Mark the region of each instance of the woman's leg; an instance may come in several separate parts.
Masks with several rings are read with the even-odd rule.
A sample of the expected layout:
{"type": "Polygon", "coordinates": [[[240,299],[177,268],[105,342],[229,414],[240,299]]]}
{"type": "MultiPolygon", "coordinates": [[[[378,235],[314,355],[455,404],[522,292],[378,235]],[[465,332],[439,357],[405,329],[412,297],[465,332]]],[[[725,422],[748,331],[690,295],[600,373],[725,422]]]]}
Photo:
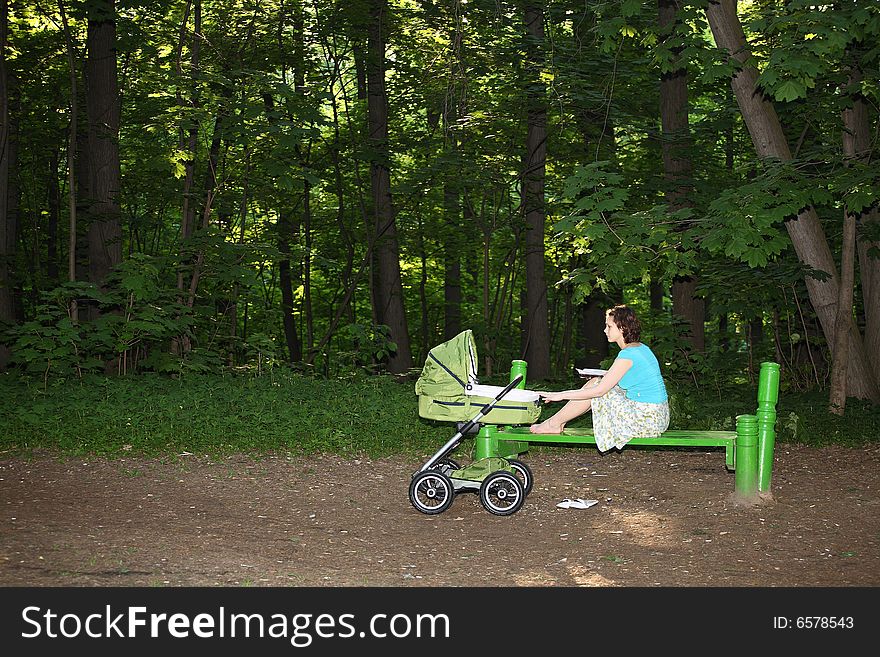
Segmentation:
{"type": "MultiPolygon", "coordinates": [[[[559,411],[552,416],[541,423],[531,425],[530,432],[537,434],[557,434],[561,433],[568,422],[578,417],[591,409],[592,404],[592,400],[569,400],[559,411]]],[[[583,388],[595,386],[599,383],[599,378],[592,378],[584,384],[583,388]]]]}

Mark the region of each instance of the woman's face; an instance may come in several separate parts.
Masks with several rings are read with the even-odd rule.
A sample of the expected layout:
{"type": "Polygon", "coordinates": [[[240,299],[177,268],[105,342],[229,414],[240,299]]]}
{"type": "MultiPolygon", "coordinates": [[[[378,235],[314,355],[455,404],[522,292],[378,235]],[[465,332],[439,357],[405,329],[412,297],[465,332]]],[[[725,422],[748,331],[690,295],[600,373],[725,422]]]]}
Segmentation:
{"type": "Polygon", "coordinates": [[[621,333],[613,319],[610,314],[606,316],[606,320],[604,332],[609,342],[616,342],[621,335],[621,333]]]}

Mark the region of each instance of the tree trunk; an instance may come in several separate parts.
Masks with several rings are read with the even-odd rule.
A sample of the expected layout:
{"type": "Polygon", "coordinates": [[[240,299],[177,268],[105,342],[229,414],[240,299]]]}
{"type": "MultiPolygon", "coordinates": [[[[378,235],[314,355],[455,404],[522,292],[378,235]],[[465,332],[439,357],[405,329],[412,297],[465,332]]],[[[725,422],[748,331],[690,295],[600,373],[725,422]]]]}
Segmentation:
{"type": "MultiPolygon", "coordinates": [[[[759,157],[788,161],[792,159],[790,149],[773,106],[756,87],[757,71],[753,66],[744,64],[750,55],[736,8],[736,0],[718,0],[707,5],[706,13],[716,44],[729,52],[731,57],[744,65],[732,77],[732,87],[743,118],[759,157]]],[[[839,284],[836,267],[820,221],[814,209],[810,207],[799,213],[797,217],[786,221],[786,227],[799,260],[806,265],[829,274],[824,282],[808,276],[805,281],[811,302],[820,322],[829,348],[833,350],[837,311],[839,284]]],[[[875,374],[870,368],[862,340],[854,322],[850,322],[850,335],[848,353],[848,376],[847,387],[853,397],[870,399],[880,404],[880,391],[875,374]]]]}
{"type": "MultiPolygon", "coordinates": [[[[664,169],[665,197],[671,213],[691,206],[690,195],[693,188],[691,181],[692,165],[689,156],[691,141],[689,126],[688,87],[687,68],[681,67],[661,74],[660,85],[660,110],[662,135],[661,146],[664,169]]],[[[686,336],[695,351],[705,352],[705,301],[696,294],[697,277],[692,275],[673,277],[671,295],[673,304],[672,313],[684,319],[688,328],[686,336]]],[[[677,3],[672,0],[658,0],[658,17],[661,33],[666,34],[673,32],[678,21],[676,13],[677,3]]],[[[676,228],[683,232],[690,227],[685,222],[676,228]]]]}
{"type": "MultiPolygon", "coordinates": [[[[10,168],[10,141],[9,82],[6,55],[8,43],[8,0],[1,0],[0,5],[0,58],[0,330],[15,323],[14,283],[12,279],[12,266],[15,250],[16,238],[16,228],[8,211],[8,203],[10,168]]],[[[8,349],[4,345],[0,345],[0,370],[5,369],[9,355],[8,349]]]]}
{"type": "Polygon", "coordinates": [[[59,161],[59,152],[57,147],[52,150],[49,160],[47,199],[47,206],[48,210],[46,243],[47,261],[46,274],[50,284],[54,286],[59,283],[58,248],[58,230],[60,215],[61,193],[58,179],[59,161]]]}
{"type": "MultiPolygon", "coordinates": [[[[244,148],[244,170],[242,178],[242,194],[239,204],[239,213],[240,220],[237,244],[242,245],[245,239],[249,197],[251,163],[250,162],[250,145],[245,141],[244,148]]],[[[240,285],[237,280],[233,285],[228,311],[229,327],[229,335],[237,345],[238,327],[240,285]]],[[[234,365],[237,361],[236,355],[237,350],[234,346],[230,351],[229,365],[234,365]]],[[[245,313],[247,308],[247,299],[245,299],[245,313]]],[[[241,263],[241,255],[237,262],[241,263]]],[[[245,337],[244,332],[241,339],[245,337]]]]}
{"type": "Polygon", "coordinates": [[[652,278],[649,285],[649,289],[650,307],[652,311],[659,313],[663,310],[663,301],[665,290],[663,283],[652,278]]]}
{"type": "MultiPolygon", "coordinates": [[[[185,267],[190,239],[194,231],[194,214],[193,193],[198,130],[198,125],[194,121],[186,132],[181,124],[179,131],[179,149],[187,153],[187,159],[184,165],[184,177],[180,229],[179,250],[181,254],[181,261],[178,265],[177,287],[179,296],[178,301],[182,306],[188,300],[184,297],[185,283],[185,267]]],[[[177,48],[177,100],[179,107],[197,109],[200,104],[198,83],[196,79],[200,64],[201,28],[201,0],[194,0],[194,25],[190,58],[191,80],[191,97],[187,104],[181,91],[184,87],[183,66],[183,50],[187,37],[187,30],[192,2],[188,0],[185,8],[180,30],[177,48]]],[[[183,334],[172,339],[172,352],[178,356],[188,354],[192,347],[189,335],[183,334]]]]}
{"type": "Polygon", "coordinates": [[[279,211],[278,229],[279,251],[281,255],[278,265],[279,271],[279,284],[281,289],[282,303],[282,321],[289,360],[291,364],[302,361],[302,349],[294,316],[294,301],[292,287],[290,240],[293,232],[289,209],[283,209],[279,211]]]}
{"type": "Polygon", "coordinates": [[[375,310],[378,323],[389,327],[391,340],[396,343],[397,349],[389,356],[388,369],[391,373],[404,373],[412,367],[412,361],[401,279],[399,248],[391,196],[388,142],[388,109],[385,82],[385,49],[384,30],[387,8],[387,0],[371,0],[368,33],[367,80],[368,128],[368,141],[372,156],[370,167],[375,233],[375,243],[377,274],[375,282],[375,310]]]}
{"type": "Polygon", "coordinates": [[[529,366],[529,379],[536,382],[545,379],[551,374],[550,353],[550,338],[547,303],[547,286],[545,278],[545,250],[544,246],[545,218],[544,192],[546,159],[547,117],[544,85],[539,81],[543,58],[542,51],[544,38],[543,7],[530,2],[525,6],[526,54],[531,80],[526,91],[528,127],[523,175],[523,209],[525,217],[526,310],[524,314],[526,323],[524,356],[529,366]]]}
{"type": "MultiPolygon", "coordinates": [[[[303,211],[301,225],[304,253],[301,263],[301,277],[303,285],[303,300],[300,314],[304,324],[300,331],[307,349],[314,347],[314,333],[312,303],[311,272],[312,250],[311,183],[304,175],[302,179],[303,191],[303,211]]],[[[306,96],[305,21],[302,0],[297,0],[292,6],[293,47],[293,60],[295,91],[301,98],[306,96]]],[[[296,148],[300,170],[305,172],[309,166],[311,150],[311,142],[309,141],[304,153],[301,143],[297,143],[296,148]]],[[[288,108],[288,120],[294,125],[297,120],[288,108]]]]}
{"type": "Polygon", "coordinates": [[[673,314],[684,319],[689,329],[686,336],[695,350],[701,352],[705,351],[705,333],[704,329],[705,309],[705,300],[696,294],[697,278],[689,277],[676,277],[673,282],[671,293],[673,309],[673,314]]]}
{"type": "MultiPolygon", "coordinates": [[[[80,149],[78,111],[79,96],[78,89],[75,53],[74,46],[63,2],[59,0],[58,4],[66,46],[69,72],[70,96],[70,116],[66,156],[68,175],[68,206],[69,210],[68,233],[68,279],[71,283],[77,279],[77,258],[79,194],[77,194],[77,173],[82,174],[76,170],[80,157],[79,153],[80,149]]],[[[73,299],[70,305],[69,312],[71,319],[75,324],[78,320],[79,314],[77,300],[73,299]]]]}
{"type": "MultiPolygon", "coordinates": [[[[850,212],[844,209],[841,257],[841,276],[834,353],[838,355],[832,361],[829,403],[829,411],[842,416],[845,410],[847,391],[847,382],[846,377],[849,334],[849,324],[852,320],[851,311],[853,300],[853,292],[856,249],[856,219],[850,212]]],[[[855,160],[867,155],[870,145],[863,130],[867,123],[867,110],[864,99],[853,98],[853,106],[842,111],[844,129],[842,137],[843,151],[846,159],[855,160]]],[[[847,86],[849,89],[857,88],[862,76],[859,70],[851,72],[847,86]]],[[[880,357],[869,349],[867,354],[873,368],[880,357]]],[[[869,296],[865,296],[866,317],[870,316],[868,305],[875,301],[869,296]]],[[[867,272],[869,279],[872,273],[870,265],[867,272]]],[[[866,321],[866,337],[870,335],[866,321]]]]}
{"type": "MultiPolygon", "coordinates": [[[[461,271],[462,249],[464,242],[461,235],[469,226],[468,222],[462,222],[462,187],[459,182],[461,174],[454,164],[444,169],[444,215],[445,223],[443,237],[444,261],[444,339],[449,339],[461,332],[461,306],[462,300],[461,271]]],[[[453,10],[453,26],[450,43],[450,63],[442,116],[445,153],[449,156],[448,161],[455,164],[459,146],[458,122],[466,113],[467,76],[462,47],[462,9],[460,2],[455,0],[453,10]]]]}
{"type": "Polygon", "coordinates": [[[115,0],[98,0],[90,6],[87,42],[88,55],[86,64],[89,164],[89,281],[101,285],[114,267],[122,261],[122,240],[119,201],[121,171],[118,146],[120,106],[117,72],[115,0]]]}
{"type": "Polygon", "coordinates": [[[606,296],[598,292],[593,292],[580,306],[580,326],[576,342],[576,349],[581,355],[575,359],[575,367],[598,368],[602,360],[609,356],[609,347],[607,339],[604,334],[605,320],[605,312],[610,305],[606,296]]]}
{"type": "Polygon", "coordinates": [[[837,310],[837,325],[832,363],[829,402],[829,411],[842,416],[845,410],[847,391],[847,367],[848,345],[851,334],[853,295],[855,252],[855,217],[849,212],[844,210],[840,289],[837,310]]]}
{"type": "MultiPolygon", "coordinates": [[[[880,250],[880,242],[871,242],[863,236],[857,243],[864,318],[865,349],[872,371],[880,373],[880,257],[868,255],[871,249],[880,250]]],[[[843,152],[846,157],[866,163],[871,160],[871,108],[865,97],[858,90],[858,83],[862,78],[862,71],[854,70],[851,75],[849,88],[852,107],[843,111],[844,132],[843,137],[843,152]]],[[[880,221],[880,209],[873,207],[864,211],[857,219],[857,230],[864,230],[880,221]]]]}
{"type": "Polygon", "coordinates": [[[458,236],[461,229],[459,217],[459,194],[453,187],[453,183],[447,182],[444,187],[444,213],[445,217],[443,250],[444,258],[444,340],[448,340],[461,332],[461,257],[458,236]]]}
{"type": "MultiPolygon", "coordinates": [[[[211,144],[209,148],[207,165],[203,185],[203,191],[201,201],[201,221],[199,227],[203,232],[209,227],[214,198],[216,194],[217,180],[216,171],[218,166],[225,113],[225,109],[221,103],[215,122],[211,144]]],[[[194,304],[201,276],[205,256],[204,250],[200,249],[196,258],[191,275],[187,300],[187,304],[191,309],[194,304]]]]}

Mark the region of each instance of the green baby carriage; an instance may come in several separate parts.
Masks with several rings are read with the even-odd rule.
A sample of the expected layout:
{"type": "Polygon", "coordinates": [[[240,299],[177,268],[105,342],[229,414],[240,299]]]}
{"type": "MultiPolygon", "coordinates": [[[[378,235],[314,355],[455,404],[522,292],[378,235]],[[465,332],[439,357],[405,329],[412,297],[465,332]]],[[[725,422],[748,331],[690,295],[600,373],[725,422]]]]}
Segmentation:
{"type": "Polygon", "coordinates": [[[521,508],[532,486],[533,476],[527,465],[519,460],[496,457],[483,458],[463,468],[449,456],[466,435],[478,432],[482,424],[516,425],[536,422],[541,410],[539,393],[524,389],[526,361],[514,361],[511,367],[511,381],[505,386],[480,385],[477,378],[477,353],[472,331],[466,330],[455,337],[431,349],[415,388],[418,399],[420,416],[427,419],[457,422],[456,434],[413,474],[409,489],[410,502],[418,511],[431,515],[441,513],[450,507],[456,494],[462,491],[477,492],[484,509],[496,515],[511,515],[521,508]]]}

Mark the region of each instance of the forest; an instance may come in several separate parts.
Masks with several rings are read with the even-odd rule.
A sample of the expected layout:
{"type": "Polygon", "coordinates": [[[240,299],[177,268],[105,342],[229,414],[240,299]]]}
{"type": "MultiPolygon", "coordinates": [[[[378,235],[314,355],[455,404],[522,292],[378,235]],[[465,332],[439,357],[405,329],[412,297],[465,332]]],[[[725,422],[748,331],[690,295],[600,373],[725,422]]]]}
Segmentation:
{"type": "Polygon", "coordinates": [[[81,378],[263,371],[273,367],[323,379],[359,374],[407,375],[420,370],[430,348],[468,328],[474,330],[485,377],[504,375],[511,359],[525,359],[533,383],[571,376],[571,367],[598,367],[611,356],[603,330],[605,309],[620,302],[638,309],[649,342],[671,382],[730,385],[754,380],[761,360],[781,363],[784,391],[821,392],[830,412],[842,414],[848,397],[880,404],[880,174],[874,157],[880,134],[880,7],[876,1],[736,0],[258,0],[0,0],[0,369],[47,383],[81,378]]]}

